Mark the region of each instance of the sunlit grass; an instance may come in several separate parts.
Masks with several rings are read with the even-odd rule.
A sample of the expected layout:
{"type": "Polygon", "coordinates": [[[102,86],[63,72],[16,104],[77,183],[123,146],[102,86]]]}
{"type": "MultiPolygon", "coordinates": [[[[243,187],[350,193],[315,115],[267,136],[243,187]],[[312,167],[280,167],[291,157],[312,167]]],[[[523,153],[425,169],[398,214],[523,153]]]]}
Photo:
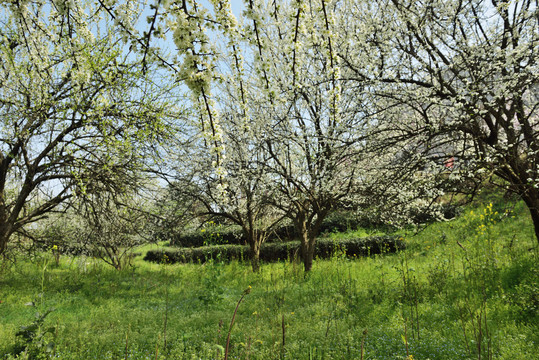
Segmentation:
{"type": "MultiPolygon", "coordinates": [[[[263,264],[261,273],[253,274],[249,263],[155,264],[142,261],[142,254],[157,245],[151,245],[138,249],[133,268],[119,272],[91,258],[61,258],[59,266],[55,266],[51,254],[43,254],[39,260],[31,263],[22,258],[14,265],[2,271],[0,286],[0,354],[11,352],[19,326],[30,324],[36,310],[24,304],[35,300],[38,310],[56,308],[46,319],[47,326],[57,327],[56,357],[64,359],[125,359],[159,359],[222,358],[229,323],[238,300],[245,289],[251,285],[251,290],[239,307],[231,337],[230,358],[249,359],[280,359],[283,355],[290,359],[360,359],[363,334],[365,330],[364,359],[406,359],[406,344],[413,359],[477,359],[478,351],[473,341],[474,326],[470,320],[459,315],[459,311],[486,312],[489,333],[481,338],[489,341],[493,359],[532,359],[538,351],[537,309],[532,306],[537,299],[536,245],[531,224],[524,206],[519,202],[511,214],[486,224],[477,214],[485,214],[485,206],[469,207],[458,219],[433,225],[417,234],[410,231],[402,233],[408,244],[407,251],[396,254],[356,259],[338,257],[316,261],[310,274],[304,274],[301,264],[284,262],[263,264]],[[167,349],[164,348],[164,316],[167,307],[167,349]],[[481,225],[489,227],[480,235],[481,225]]],[[[491,218],[501,215],[505,206],[501,202],[493,204],[491,218]]]]}

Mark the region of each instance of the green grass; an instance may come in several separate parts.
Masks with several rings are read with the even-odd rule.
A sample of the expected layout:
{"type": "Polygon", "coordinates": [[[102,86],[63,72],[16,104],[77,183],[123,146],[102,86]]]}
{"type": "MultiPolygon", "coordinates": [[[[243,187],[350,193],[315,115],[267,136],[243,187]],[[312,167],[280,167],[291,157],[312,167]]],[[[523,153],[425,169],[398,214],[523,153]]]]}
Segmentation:
{"type": "Polygon", "coordinates": [[[481,350],[481,359],[534,359],[539,352],[537,244],[529,218],[522,203],[517,203],[512,214],[504,215],[505,206],[501,200],[491,207],[468,208],[462,216],[452,221],[434,224],[417,234],[411,232],[403,234],[409,246],[406,251],[396,254],[351,260],[337,256],[329,260],[316,260],[311,274],[305,275],[300,264],[282,263],[264,264],[260,273],[252,274],[249,263],[165,265],[146,263],[137,257],[134,268],[119,272],[89,258],[62,258],[58,267],[49,253],[30,261],[21,257],[16,264],[5,264],[0,274],[0,354],[12,353],[19,327],[32,323],[36,311],[56,308],[45,320],[45,327],[53,327],[56,339],[55,358],[65,359],[222,359],[229,324],[235,307],[244,290],[251,286],[251,291],[240,304],[231,335],[230,359],[319,359],[360,359],[364,339],[364,359],[405,359],[409,354],[415,359],[477,359],[481,350]],[[164,324],[165,314],[167,318],[166,345],[164,349],[164,324]],[[36,307],[24,306],[31,301],[36,301],[36,307]],[[285,344],[283,348],[283,322],[285,331],[285,344]]]}
{"type": "Polygon", "coordinates": [[[375,236],[382,236],[386,234],[378,229],[366,229],[360,228],[356,230],[349,230],[345,232],[333,232],[325,234],[321,237],[337,240],[353,238],[359,238],[375,236]]]}

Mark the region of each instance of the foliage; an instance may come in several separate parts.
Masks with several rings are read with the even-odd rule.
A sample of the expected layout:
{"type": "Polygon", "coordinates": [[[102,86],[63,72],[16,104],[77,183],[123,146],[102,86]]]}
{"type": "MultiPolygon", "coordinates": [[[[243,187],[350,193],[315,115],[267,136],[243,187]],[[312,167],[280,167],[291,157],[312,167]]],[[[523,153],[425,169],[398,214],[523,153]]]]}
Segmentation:
{"type": "Polygon", "coordinates": [[[51,252],[56,256],[60,257],[64,255],[91,255],[81,238],[81,222],[70,214],[56,213],[58,214],[50,214],[47,219],[40,220],[30,232],[31,239],[25,239],[25,241],[16,245],[19,251],[23,250],[28,253],[51,252]]]}
{"type": "MultiPolygon", "coordinates": [[[[221,243],[221,244],[238,245],[247,243],[240,226],[234,225],[219,225],[217,226],[206,226],[196,229],[185,230],[171,239],[170,246],[189,247],[197,247],[221,243]],[[217,237],[219,241],[213,241],[217,237]]],[[[358,229],[359,226],[368,227],[373,227],[372,221],[363,217],[359,217],[352,211],[339,210],[332,213],[323,221],[320,230],[320,234],[326,234],[358,229]]],[[[300,236],[292,224],[283,221],[268,235],[267,242],[273,242],[297,240],[300,236]]],[[[166,231],[166,227],[161,230],[166,231]]],[[[453,208],[449,207],[450,211],[453,208]]]]}
{"type": "Polygon", "coordinates": [[[223,244],[236,245],[245,244],[245,239],[242,234],[241,228],[237,226],[224,226],[222,225],[217,228],[216,226],[206,226],[199,228],[185,231],[178,235],[170,241],[170,246],[187,247],[199,247],[203,246],[223,244]]]}
{"type": "Polygon", "coordinates": [[[537,280],[539,277],[538,271],[532,262],[522,262],[514,265],[513,269],[509,269],[504,275],[504,284],[507,284],[507,293],[506,298],[509,304],[513,307],[516,318],[523,322],[536,321],[539,317],[539,284],[537,280]]]}
{"type": "Polygon", "coordinates": [[[62,255],[92,256],[100,259],[120,271],[132,264],[134,248],[150,242],[151,238],[149,226],[151,215],[145,207],[145,201],[140,197],[135,200],[126,196],[118,196],[112,199],[104,195],[94,197],[91,202],[88,198],[76,209],[72,208],[38,223],[31,232],[34,247],[38,250],[51,251],[57,263],[62,255]]]}
{"type": "MultiPolygon", "coordinates": [[[[153,215],[149,220],[148,226],[154,241],[169,241],[173,244],[179,241],[189,244],[195,244],[199,239],[192,239],[180,240],[184,233],[189,233],[188,229],[194,227],[196,222],[193,215],[196,211],[197,205],[187,197],[182,197],[180,193],[173,190],[170,185],[154,192],[153,215]]],[[[196,231],[192,235],[196,237],[196,231]]]]}
{"type": "Polygon", "coordinates": [[[101,195],[85,203],[85,208],[78,218],[80,225],[79,241],[83,243],[88,252],[118,270],[122,270],[131,265],[134,248],[148,242],[150,237],[147,233],[148,219],[149,215],[144,206],[144,199],[135,195],[111,198],[101,195]]]}
{"type": "Polygon", "coordinates": [[[47,317],[54,309],[50,309],[42,313],[36,313],[34,321],[29,325],[21,326],[19,331],[15,335],[19,338],[19,343],[15,345],[13,355],[20,356],[17,358],[34,359],[46,358],[55,351],[55,343],[51,339],[56,333],[56,327],[45,327],[45,320],[47,317]]]}

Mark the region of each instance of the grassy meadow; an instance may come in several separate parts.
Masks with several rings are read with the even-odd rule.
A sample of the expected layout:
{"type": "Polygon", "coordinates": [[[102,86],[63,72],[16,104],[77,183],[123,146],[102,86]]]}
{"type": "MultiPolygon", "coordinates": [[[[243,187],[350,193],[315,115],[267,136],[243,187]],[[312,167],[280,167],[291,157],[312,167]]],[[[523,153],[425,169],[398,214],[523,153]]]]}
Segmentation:
{"type": "MultiPolygon", "coordinates": [[[[351,259],[336,253],[332,259],[316,261],[310,274],[304,274],[301,264],[290,262],[263,264],[261,272],[254,275],[248,263],[168,264],[145,263],[139,255],[130,270],[117,271],[91,258],[60,256],[58,264],[52,252],[29,257],[20,256],[17,262],[3,262],[0,271],[0,359],[25,358],[92,359],[222,359],[225,355],[230,359],[513,359],[535,359],[539,353],[539,271],[537,267],[537,243],[527,211],[522,203],[505,203],[503,199],[494,198],[493,205],[487,197],[484,202],[467,208],[457,219],[432,225],[420,232],[402,231],[408,248],[398,253],[351,259]],[[232,328],[231,320],[240,299],[232,328]],[[16,336],[23,326],[27,333],[16,336]],[[44,317],[35,316],[54,309],[44,317]],[[230,348],[225,350],[229,332],[230,348]]],[[[347,234],[333,234],[341,238],[347,234]]]]}

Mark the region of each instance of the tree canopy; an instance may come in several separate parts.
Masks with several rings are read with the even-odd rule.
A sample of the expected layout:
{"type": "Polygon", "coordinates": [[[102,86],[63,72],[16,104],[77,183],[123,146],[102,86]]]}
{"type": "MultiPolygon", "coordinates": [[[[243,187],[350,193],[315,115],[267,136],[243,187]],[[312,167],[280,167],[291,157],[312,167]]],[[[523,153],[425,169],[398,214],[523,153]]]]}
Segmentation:
{"type": "Polygon", "coordinates": [[[380,123],[376,131],[386,144],[410,144],[415,147],[414,156],[443,165],[445,161],[452,161],[454,179],[476,177],[503,180],[498,184],[519,195],[527,205],[539,236],[539,154],[538,150],[539,112],[539,21],[537,3],[532,1],[418,1],[383,0],[368,3],[358,2],[350,6],[349,14],[357,20],[344,26],[349,45],[341,57],[347,66],[347,76],[361,84],[368,83],[371,87],[372,113],[376,113],[380,123]]]}
{"type": "MultiPolygon", "coordinates": [[[[136,183],[136,172],[150,167],[152,153],[160,158],[164,176],[174,168],[190,167],[181,174],[208,210],[239,223],[257,221],[243,217],[258,207],[262,214],[278,214],[289,217],[303,235],[306,270],[319,223],[342,200],[377,209],[388,203],[398,204],[402,219],[405,207],[431,205],[445,192],[470,191],[487,178],[520,196],[529,208],[539,240],[539,150],[538,146],[539,50],[539,10],[536,1],[477,0],[423,1],[393,0],[359,1],[345,0],[291,1],[245,0],[241,14],[233,14],[230,0],[156,2],[144,5],[133,1],[82,1],[62,2],[41,0],[33,2],[3,2],[0,20],[0,118],[0,253],[5,247],[10,236],[72,198],[94,192],[118,192],[136,183]],[[189,113],[180,114],[184,89],[190,92],[189,113]],[[165,149],[177,152],[165,156],[165,149]]],[[[398,218],[398,210],[386,213],[398,218]]]]}
{"type": "Polygon", "coordinates": [[[130,51],[122,34],[110,20],[103,17],[102,7],[91,3],[37,1],[33,2],[3,2],[0,20],[0,51],[2,60],[0,67],[0,253],[4,251],[11,235],[24,233],[27,225],[42,218],[72,198],[100,192],[121,192],[137,183],[135,173],[149,165],[154,146],[170,135],[168,122],[178,105],[170,102],[170,84],[155,71],[150,77],[141,70],[139,56],[130,51]]]}

